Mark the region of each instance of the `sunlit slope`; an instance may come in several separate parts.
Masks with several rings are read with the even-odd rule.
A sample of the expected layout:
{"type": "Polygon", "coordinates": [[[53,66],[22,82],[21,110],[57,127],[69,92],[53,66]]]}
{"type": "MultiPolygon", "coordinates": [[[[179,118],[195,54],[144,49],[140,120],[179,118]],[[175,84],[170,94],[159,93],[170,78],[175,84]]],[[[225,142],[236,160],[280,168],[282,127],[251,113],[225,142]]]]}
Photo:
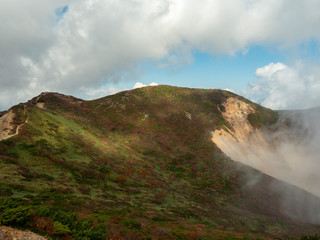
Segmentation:
{"type": "MultiPolygon", "coordinates": [[[[112,232],[105,231],[106,236],[133,234],[140,238],[154,237],[163,234],[165,239],[178,239],[181,235],[187,239],[212,238],[222,231],[232,234],[242,233],[265,236],[284,236],[314,233],[317,227],[307,223],[298,222],[304,214],[298,213],[289,220],[282,209],[283,204],[279,192],[271,190],[267,185],[276,183],[289,190],[294,188],[230,160],[220,150],[212,141],[213,131],[221,129],[231,132],[234,127],[223,116],[225,109],[224,104],[231,97],[250,105],[253,109],[248,120],[253,129],[266,128],[277,120],[277,113],[262,107],[232,93],[220,90],[189,89],[166,86],[155,86],[128,91],[92,101],[87,101],[55,93],[44,93],[25,104],[18,105],[9,110],[15,113],[13,126],[21,126],[18,134],[8,138],[0,142],[0,190],[2,198],[22,199],[21,205],[31,204],[34,208],[32,214],[57,221],[54,216],[48,214],[44,216],[36,210],[39,204],[45,205],[65,211],[70,210],[80,216],[91,220],[96,224],[105,224],[112,232]],[[253,184],[247,172],[256,179],[262,179],[253,184]],[[139,227],[132,227],[133,221],[140,223],[139,227]],[[131,219],[132,223],[129,228],[125,219],[131,219]]],[[[71,232],[65,233],[76,238],[71,225],[63,223],[69,227],[71,232]]],[[[311,197],[316,203],[317,197],[311,197]]]]}

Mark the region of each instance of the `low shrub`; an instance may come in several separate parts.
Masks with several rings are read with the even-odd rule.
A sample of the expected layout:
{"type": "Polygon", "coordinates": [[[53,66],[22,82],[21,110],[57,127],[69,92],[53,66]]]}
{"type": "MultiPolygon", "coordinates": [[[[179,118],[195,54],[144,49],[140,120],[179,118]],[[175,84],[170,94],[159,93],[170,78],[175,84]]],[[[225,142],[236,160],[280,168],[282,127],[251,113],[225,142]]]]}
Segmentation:
{"type": "Polygon", "coordinates": [[[129,218],[125,218],[119,223],[123,226],[129,229],[131,229],[140,230],[141,228],[141,223],[138,221],[134,219],[129,218]]]}
{"type": "Polygon", "coordinates": [[[55,230],[54,233],[58,235],[62,235],[69,234],[71,232],[68,226],[63,224],[58,221],[54,221],[54,226],[55,230]]]}
{"type": "MultiPolygon", "coordinates": [[[[33,226],[34,228],[52,235],[56,235],[56,237],[63,236],[70,236],[74,239],[87,240],[99,240],[106,239],[106,225],[102,224],[96,225],[89,219],[78,219],[76,213],[62,209],[58,207],[41,205],[30,205],[30,202],[20,199],[0,199],[0,224],[9,225],[16,227],[27,227],[33,226]]],[[[129,229],[140,229],[141,225],[140,223],[132,219],[128,219],[122,223],[129,229]]]]}
{"type": "Polygon", "coordinates": [[[12,195],[13,193],[11,189],[7,186],[0,186],[0,196],[8,197],[12,195]]]}
{"type": "Polygon", "coordinates": [[[24,206],[20,206],[15,208],[9,209],[3,212],[0,216],[0,221],[3,225],[22,226],[26,224],[29,220],[29,218],[32,214],[32,211],[30,207],[24,206]]]}
{"type": "Polygon", "coordinates": [[[89,186],[81,185],[76,189],[83,194],[89,194],[91,190],[91,188],[89,186]]]}
{"type": "Polygon", "coordinates": [[[320,240],[320,237],[316,234],[312,236],[303,236],[302,235],[301,240],[320,240]]]}
{"type": "Polygon", "coordinates": [[[0,212],[3,212],[10,209],[15,208],[18,206],[18,203],[12,199],[11,198],[9,199],[0,199],[0,212]]]}

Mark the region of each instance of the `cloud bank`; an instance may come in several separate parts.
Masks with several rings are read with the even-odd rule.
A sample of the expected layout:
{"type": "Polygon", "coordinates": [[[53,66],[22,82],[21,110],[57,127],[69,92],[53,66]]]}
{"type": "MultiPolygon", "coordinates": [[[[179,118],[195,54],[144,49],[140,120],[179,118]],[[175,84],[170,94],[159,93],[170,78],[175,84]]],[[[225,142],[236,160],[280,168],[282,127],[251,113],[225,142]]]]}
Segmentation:
{"type": "Polygon", "coordinates": [[[243,91],[244,96],[269,108],[278,110],[281,109],[301,109],[320,106],[320,67],[313,64],[309,64],[300,60],[291,66],[288,66],[282,63],[271,63],[256,70],[255,75],[257,77],[257,81],[250,84],[248,88],[243,91]]]}
{"type": "Polygon", "coordinates": [[[320,21],[320,12],[315,10],[320,8],[320,2],[316,0],[302,1],[280,0],[203,0],[199,1],[185,0],[157,0],[153,1],[143,0],[114,1],[110,0],[55,0],[31,0],[26,2],[14,0],[2,0],[0,12],[0,30],[2,34],[0,41],[0,109],[25,100],[43,91],[56,91],[78,95],[85,94],[84,89],[98,89],[106,83],[124,81],[137,74],[136,66],[145,61],[153,62],[162,67],[191,62],[193,50],[214,54],[234,54],[239,51],[244,51],[252,45],[274,44],[282,48],[290,47],[308,39],[320,40],[320,31],[318,25],[320,21]]]}

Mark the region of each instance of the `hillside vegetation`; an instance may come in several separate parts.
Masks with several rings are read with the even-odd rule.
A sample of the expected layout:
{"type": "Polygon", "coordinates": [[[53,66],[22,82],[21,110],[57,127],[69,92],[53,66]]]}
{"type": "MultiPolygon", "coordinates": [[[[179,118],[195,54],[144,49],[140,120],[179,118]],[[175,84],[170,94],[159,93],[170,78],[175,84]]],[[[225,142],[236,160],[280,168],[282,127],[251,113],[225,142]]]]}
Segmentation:
{"type": "Polygon", "coordinates": [[[166,86],[154,86],[127,91],[91,101],[87,101],[55,93],[44,93],[26,103],[15,106],[9,110],[14,113],[12,135],[16,132],[16,128],[20,126],[18,134],[0,141],[0,220],[1,224],[31,229],[36,232],[49,235],[53,238],[76,239],[267,239],[297,237],[308,234],[313,234],[320,230],[319,226],[308,223],[297,214],[297,218],[287,218],[283,213],[280,192],[270,190],[269,185],[276,183],[288,191],[294,187],[278,181],[250,168],[234,162],[225,156],[211,140],[212,131],[216,129],[233,129],[222,115],[223,105],[229,97],[236,98],[251,105],[256,111],[247,117],[253,128],[266,128],[277,121],[277,113],[264,108],[230,92],[219,90],[189,89],[166,86]],[[255,184],[251,184],[252,177],[259,179],[255,184]]]}

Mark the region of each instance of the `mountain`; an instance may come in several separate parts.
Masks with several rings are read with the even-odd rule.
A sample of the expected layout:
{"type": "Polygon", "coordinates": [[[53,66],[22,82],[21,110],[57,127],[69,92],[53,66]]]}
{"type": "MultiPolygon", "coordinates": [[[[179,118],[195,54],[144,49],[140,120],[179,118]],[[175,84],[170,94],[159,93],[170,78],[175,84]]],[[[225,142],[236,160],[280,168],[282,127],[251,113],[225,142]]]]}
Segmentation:
{"type": "Polygon", "coordinates": [[[123,92],[95,100],[87,101],[57,93],[45,92],[25,103],[19,104],[0,114],[0,220],[1,224],[31,229],[36,232],[58,238],[71,239],[258,239],[288,238],[314,234],[320,231],[318,219],[314,214],[320,212],[320,199],[314,195],[229,158],[224,139],[232,139],[236,142],[246,142],[250,135],[265,131],[276,131],[274,126],[281,113],[267,109],[231,92],[220,90],[192,89],[167,86],[153,86],[123,92]]]}

